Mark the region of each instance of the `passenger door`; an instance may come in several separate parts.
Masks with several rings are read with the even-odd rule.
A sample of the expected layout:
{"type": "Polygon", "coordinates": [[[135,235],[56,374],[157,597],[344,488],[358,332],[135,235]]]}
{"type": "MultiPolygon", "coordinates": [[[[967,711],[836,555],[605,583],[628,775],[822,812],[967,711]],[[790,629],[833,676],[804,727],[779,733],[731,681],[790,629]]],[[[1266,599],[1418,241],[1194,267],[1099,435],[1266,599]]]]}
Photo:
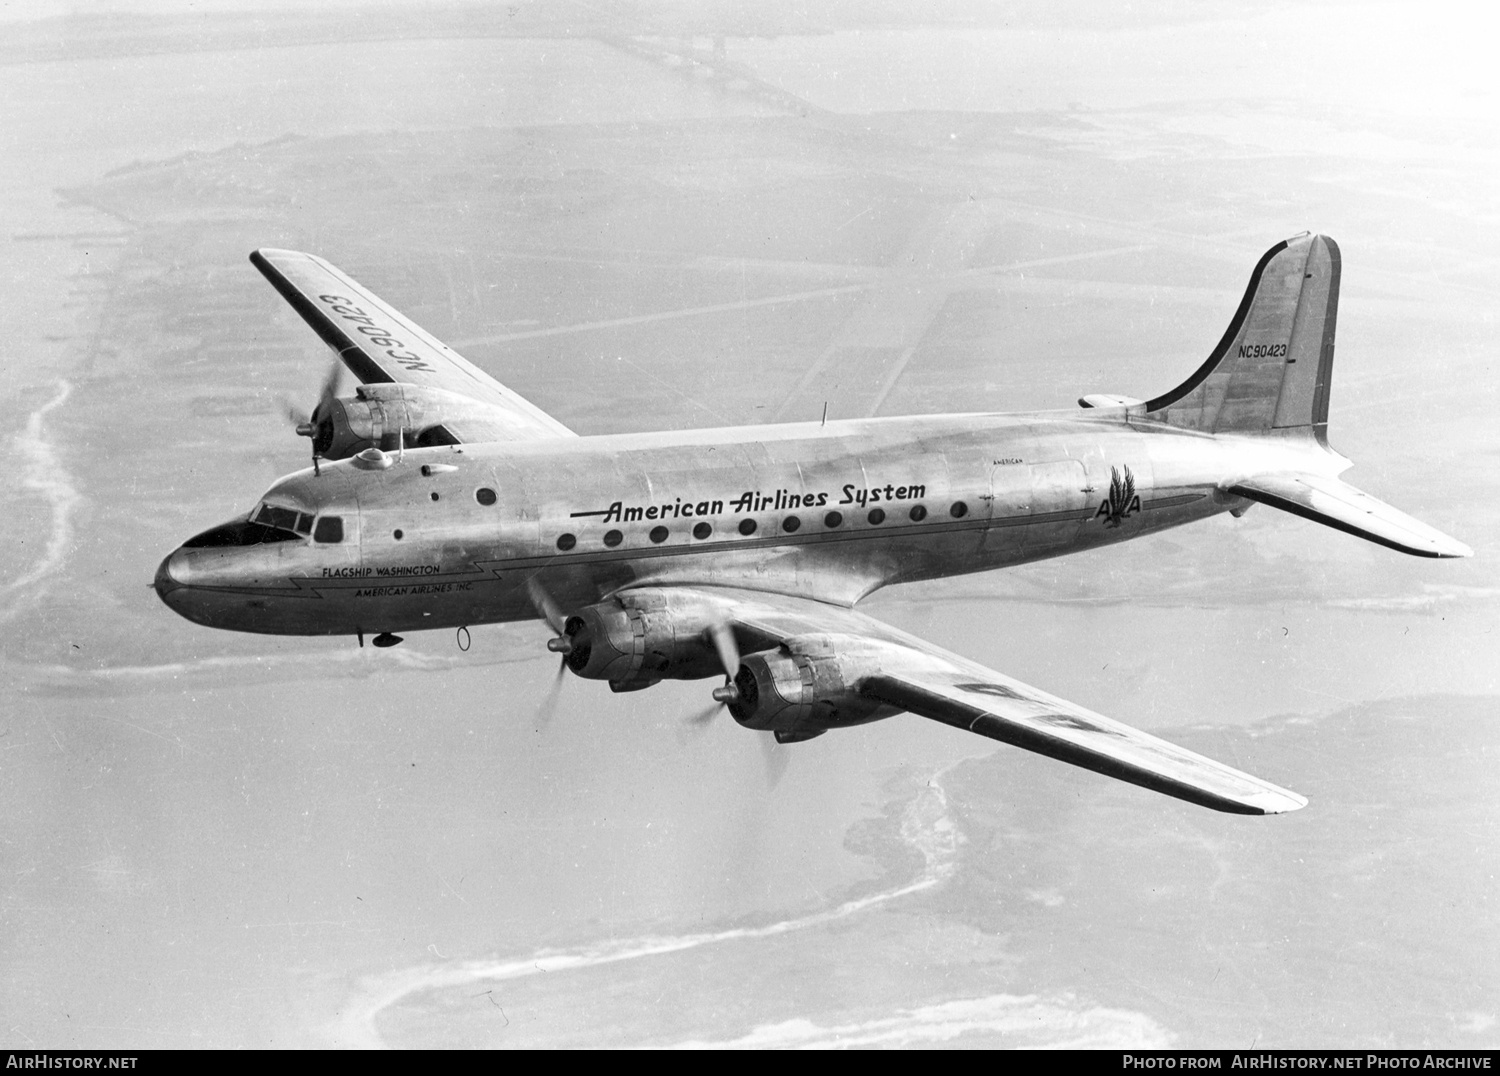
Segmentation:
{"type": "Polygon", "coordinates": [[[1026,529],[1023,545],[1026,554],[1050,550],[1061,551],[1077,538],[1087,514],[1088,504],[1087,480],[1083,463],[1074,458],[1030,465],[1030,521],[1026,529]]]}

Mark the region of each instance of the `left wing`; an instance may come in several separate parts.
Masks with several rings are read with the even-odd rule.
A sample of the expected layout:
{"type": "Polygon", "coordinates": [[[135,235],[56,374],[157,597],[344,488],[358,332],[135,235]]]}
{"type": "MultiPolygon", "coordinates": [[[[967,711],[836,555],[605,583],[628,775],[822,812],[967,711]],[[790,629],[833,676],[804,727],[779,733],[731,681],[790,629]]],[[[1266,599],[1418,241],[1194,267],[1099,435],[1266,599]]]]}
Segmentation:
{"type": "Polygon", "coordinates": [[[251,253],[251,262],[360,380],[365,384],[399,383],[456,394],[483,406],[454,408],[444,424],[461,442],[529,440],[576,436],[571,430],[485,373],[324,259],[301,252],[266,248],[251,253]]]}
{"type": "MultiPolygon", "coordinates": [[[[816,660],[838,662],[837,681],[867,701],[903,710],[1212,809],[1240,814],[1273,814],[1298,810],[1308,802],[1300,795],[1029,686],[857,612],[805,599],[724,588],[667,586],[657,591],[673,603],[692,607],[707,618],[722,617],[731,625],[742,648],[753,649],[776,645],[790,655],[816,655],[816,660]]],[[[817,675],[809,672],[803,679],[816,685],[817,675]]]]}

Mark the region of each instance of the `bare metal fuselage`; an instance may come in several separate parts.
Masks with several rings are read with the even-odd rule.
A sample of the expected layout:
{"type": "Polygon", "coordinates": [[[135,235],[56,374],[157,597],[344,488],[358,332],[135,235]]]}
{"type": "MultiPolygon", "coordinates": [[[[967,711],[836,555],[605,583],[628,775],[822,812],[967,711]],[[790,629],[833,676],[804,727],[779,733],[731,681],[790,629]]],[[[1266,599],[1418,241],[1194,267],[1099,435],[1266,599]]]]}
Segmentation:
{"type": "Polygon", "coordinates": [[[560,439],[555,441],[407,450],[384,469],[362,470],[354,459],[287,476],[266,493],[264,502],[343,520],[343,540],[329,543],[311,539],[176,550],[162,565],[157,586],[174,610],[201,624],[233,630],[305,635],[404,631],[535,618],[527,583],[535,575],[565,608],[583,605],[627,587],[651,583],[715,585],[792,594],[847,606],[884,585],[988,570],[1099,546],[1194,521],[1248,503],[1223,491],[1237,476],[1288,464],[1334,474],[1348,464],[1309,437],[1241,438],[1209,435],[1126,418],[1122,410],[1007,415],[953,415],[560,439]]]}
{"type": "Polygon", "coordinates": [[[315,255],[266,248],[251,261],[362,382],[349,397],[337,397],[333,379],[299,432],[311,438],[315,457],[336,461],[283,478],[244,516],[197,535],[162,561],[154,586],[183,617],[218,628],[280,634],[373,634],[376,647],[397,645],[405,631],[539,618],[552,630],[547,645],[575,675],[631,692],[668,679],[725,678],[711,694],[742,726],[793,744],[903,711],[1223,812],[1275,815],[1305,806],[1305,797],[1047,693],[848,608],[881,586],[978,572],[1093,548],[1261,503],[1416,557],[1468,557],[1469,547],[1340,480],[1348,462],[1325,444],[1341,261],[1333,240],[1305,233],[1274,245],[1262,257],[1220,343],[1185,381],[1150,401],[1100,393],[1081,398],[1079,411],[1006,415],[966,414],[581,438],[435,339],[347,274],[315,255]]]}

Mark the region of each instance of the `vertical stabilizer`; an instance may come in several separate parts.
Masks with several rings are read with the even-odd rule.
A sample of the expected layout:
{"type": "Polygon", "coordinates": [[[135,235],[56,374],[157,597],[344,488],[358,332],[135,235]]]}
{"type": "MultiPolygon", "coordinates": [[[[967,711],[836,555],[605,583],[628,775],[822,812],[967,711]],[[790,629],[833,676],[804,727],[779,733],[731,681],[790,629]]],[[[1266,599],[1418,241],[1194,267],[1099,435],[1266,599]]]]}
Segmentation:
{"type": "Polygon", "coordinates": [[[1145,404],[1149,416],[1176,426],[1211,432],[1253,433],[1305,427],[1321,437],[1326,427],[1341,267],[1338,245],[1328,236],[1303,234],[1271,247],[1256,265],[1244,296],[1221,341],[1203,365],[1185,383],[1145,404]]]}

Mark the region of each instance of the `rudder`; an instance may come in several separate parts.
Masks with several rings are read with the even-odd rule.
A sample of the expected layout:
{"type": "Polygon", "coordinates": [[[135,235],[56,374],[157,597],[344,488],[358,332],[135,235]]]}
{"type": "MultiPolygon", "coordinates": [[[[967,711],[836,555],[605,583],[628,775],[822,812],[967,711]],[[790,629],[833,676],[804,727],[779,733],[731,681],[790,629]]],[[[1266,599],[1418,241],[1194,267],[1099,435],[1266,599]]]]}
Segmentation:
{"type": "Polygon", "coordinates": [[[1341,267],[1339,247],[1330,237],[1304,233],[1276,245],[1264,254],[1253,271],[1247,290],[1221,341],[1201,367],[1187,381],[1144,405],[1148,416],[1175,426],[1213,432],[1269,432],[1274,430],[1307,428],[1321,438],[1326,428],[1341,267]]]}

